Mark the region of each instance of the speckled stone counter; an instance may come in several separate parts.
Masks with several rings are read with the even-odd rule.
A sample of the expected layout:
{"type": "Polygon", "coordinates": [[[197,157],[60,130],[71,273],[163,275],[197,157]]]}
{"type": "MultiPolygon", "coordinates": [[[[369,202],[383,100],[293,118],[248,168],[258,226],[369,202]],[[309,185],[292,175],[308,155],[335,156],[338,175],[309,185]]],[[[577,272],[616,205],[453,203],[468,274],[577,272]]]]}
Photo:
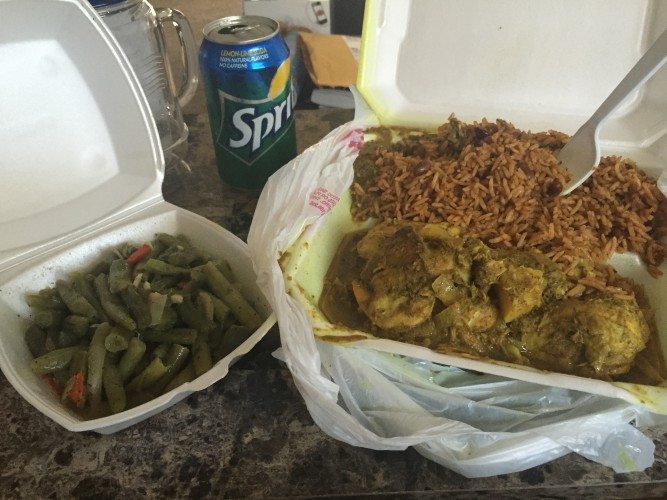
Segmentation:
{"type": "MultiPolygon", "coordinates": [[[[422,457],[414,451],[384,452],[351,447],[326,436],[313,422],[284,365],[271,356],[279,342],[276,328],[247,356],[234,366],[224,380],[150,419],[110,436],[68,433],[27,404],[2,376],[0,385],[0,497],[98,498],[187,497],[218,497],[412,494],[446,493],[464,498],[492,495],[504,498],[539,497],[657,497],[667,495],[667,434],[656,430],[647,432],[656,442],[655,464],[646,471],[632,474],[614,474],[612,470],[573,455],[521,473],[481,479],[467,479],[422,457]]],[[[257,194],[234,191],[220,182],[215,169],[210,134],[202,103],[194,102],[195,113],[185,114],[192,134],[187,158],[191,171],[172,165],[167,171],[163,189],[165,199],[207,217],[245,238],[250,224],[257,194]]],[[[332,128],[352,118],[349,111],[303,110],[297,112],[299,151],[318,140],[332,128]]]]}
{"type": "MultiPolygon", "coordinates": [[[[222,381],[151,418],[112,436],[67,432],[27,404],[1,375],[0,381],[0,498],[157,498],[214,497],[237,498],[253,497],[374,496],[443,496],[461,498],[495,497],[500,498],[642,498],[667,496],[667,432],[655,429],[646,432],[656,443],[655,464],[644,472],[620,474],[573,454],[536,468],[519,473],[480,479],[467,479],[426,459],[411,449],[403,452],[387,452],[356,448],[327,437],[313,422],[284,365],[270,355],[280,343],[275,327],[250,354],[238,362],[222,381]]],[[[190,170],[172,164],[167,170],[163,189],[166,200],[211,219],[245,239],[258,194],[239,192],[222,185],[217,175],[206,113],[201,91],[184,112],[191,132],[187,160],[190,170]]],[[[297,110],[298,147],[300,151],[352,117],[347,111],[297,110]]],[[[189,2],[162,2],[182,9],[191,19],[216,2],[193,0],[189,2]]]]}

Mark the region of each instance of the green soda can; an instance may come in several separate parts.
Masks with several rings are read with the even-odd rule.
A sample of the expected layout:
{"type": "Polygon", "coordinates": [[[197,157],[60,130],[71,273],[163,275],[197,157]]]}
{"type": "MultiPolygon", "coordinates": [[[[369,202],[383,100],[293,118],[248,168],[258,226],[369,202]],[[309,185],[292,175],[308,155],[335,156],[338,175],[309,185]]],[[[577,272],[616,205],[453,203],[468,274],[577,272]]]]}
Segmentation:
{"type": "Polygon", "coordinates": [[[271,19],[258,16],[232,16],[213,21],[204,27],[204,38],[200,51],[200,65],[205,87],[208,110],[218,170],[223,181],[236,188],[260,190],[271,175],[296,155],[296,140],[293,110],[289,49],[279,33],[279,24],[271,19]]]}

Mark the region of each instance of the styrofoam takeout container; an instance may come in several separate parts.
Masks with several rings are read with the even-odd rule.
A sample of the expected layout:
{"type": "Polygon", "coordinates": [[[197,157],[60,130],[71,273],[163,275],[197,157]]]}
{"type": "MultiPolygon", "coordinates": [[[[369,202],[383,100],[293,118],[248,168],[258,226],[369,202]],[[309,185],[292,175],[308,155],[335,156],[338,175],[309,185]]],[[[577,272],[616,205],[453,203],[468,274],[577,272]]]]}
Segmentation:
{"type": "Polygon", "coordinates": [[[157,131],[141,88],[120,48],[86,0],[0,0],[0,147],[0,361],[2,371],[13,386],[34,407],[69,430],[109,433],[128,427],[213,384],[227,374],[230,364],[248,352],[276,321],[255,282],[256,278],[245,244],[234,235],[206,219],[165,202],[160,191],[165,169],[157,131]],[[35,292],[100,259],[102,253],[127,240],[139,243],[152,240],[156,232],[183,233],[201,250],[228,260],[243,291],[266,321],[244,343],[200,377],[142,405],[111,416],[85,421],[66,408],[48,386],[29,369],[30,354],[22,338],[30,312],[25,300],[26,293],[35,292]]]}
{"type": "MultiPolygon", "coordinates": [[[[572,134],[586,120],[667,26],[667,2],[607,0],[533,2],[526,0],[478,0],[470,3],[453,0],[368,0],[366,6],[358,83],[358,89],[373,113],[366,124],[405,125],[432,128],[445,122],[451,112],[464,121],[502,118],[523,129],[536,131],[554,129],[572,134]]],[[[610,382],[551,372],[511,364],[443,354],[421,347],[383,339],[363,339],[365,334],[331,325],[317,308],[324,276],[344,234],[363,226],[350,218],[350,196],[343,196],[334,209],[308,227],[287,253],[291,256],[284,265],[285,285],[308,311],[316,335],[354,342],[388,352],[511,378],[620,398],[667,415],[667,383],[660,387],[610,382]]],[[[604,125],[601,135],[603,155],[620,154],[636,160],[641,168],[659,179],[665,192],[667,165],[667,69],[663,68],[604,125]]],[[[663,278],[651,278],[639,258],[633,254],[615,254],[611,263],[621,274],[643,284],[655,313],[663,355],[667,360],[667,262],[661,266],[663,278]]]]}

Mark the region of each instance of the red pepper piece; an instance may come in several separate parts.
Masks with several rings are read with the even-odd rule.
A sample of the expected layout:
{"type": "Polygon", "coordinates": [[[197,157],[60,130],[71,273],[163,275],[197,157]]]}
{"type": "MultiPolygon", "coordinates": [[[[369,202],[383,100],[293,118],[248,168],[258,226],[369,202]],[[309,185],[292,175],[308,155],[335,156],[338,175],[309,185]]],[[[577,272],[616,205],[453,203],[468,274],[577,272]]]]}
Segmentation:
{"type": "Polygon", "coordinates": [[[85,388],[85,381],[83,373],[79,371],[73,375],[72,379],[72,384],[67,393],[66,398],[70,400],[76,407],[81,408],[84,406],[86,389],[85,388]]]}
{"type": "Polygon", "coordinates": [[[43,379],[52,390],[58,394],[62,393],[62,389],[55,379],[54,375],[52,374],[46,374],[42,376],[43,379]]]}
{"type": "Polygon", "coordinates": [[[137,249],[133,252],[126,258],[126,262],[131,265],[133,265],[137,263],[146,257],[150,255],[152,249],[150,245],[144,244],[137,249]]]}

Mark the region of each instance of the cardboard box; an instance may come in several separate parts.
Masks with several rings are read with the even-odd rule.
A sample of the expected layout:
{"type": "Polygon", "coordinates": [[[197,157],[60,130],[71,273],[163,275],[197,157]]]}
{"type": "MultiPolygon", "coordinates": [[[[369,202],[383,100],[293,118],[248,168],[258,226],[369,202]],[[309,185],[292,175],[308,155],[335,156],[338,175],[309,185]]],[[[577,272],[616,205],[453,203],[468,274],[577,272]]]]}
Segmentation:
{"type": "Polygon", "coordinates": [[[341,87],[346,88],[356,83],[358,64],[357,65],[359,39],[337,35],[327,35],[301,32],[300,37],[301,47],[305,66],[314,84],[323,87],[341,87]]]}

